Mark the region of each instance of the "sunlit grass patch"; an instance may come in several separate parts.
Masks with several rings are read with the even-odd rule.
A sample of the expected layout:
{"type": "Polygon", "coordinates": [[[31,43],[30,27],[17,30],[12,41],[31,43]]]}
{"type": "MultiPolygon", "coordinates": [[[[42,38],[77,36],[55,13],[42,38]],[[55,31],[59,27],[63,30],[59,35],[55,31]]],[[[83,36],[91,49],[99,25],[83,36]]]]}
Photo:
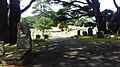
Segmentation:
{"type": "Polygon", "coordinates": [[[112,38],[108,35],[105,35],[104,38],[97,38],[96,34],[95,36],[80,36],[79,39],[87,42],[90,43],[103,44],[107,42],[112,43],[116,43],[120,44],[120,39],[116,38],[112,38]]]}

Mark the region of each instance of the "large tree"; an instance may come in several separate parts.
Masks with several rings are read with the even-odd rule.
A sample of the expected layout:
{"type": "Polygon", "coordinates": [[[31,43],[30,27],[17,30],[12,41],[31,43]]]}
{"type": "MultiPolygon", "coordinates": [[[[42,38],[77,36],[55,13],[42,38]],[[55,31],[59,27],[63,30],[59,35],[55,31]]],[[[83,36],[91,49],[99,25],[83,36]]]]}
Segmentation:
{"type": "Polygon", "coordinates": [[[106,34],[106,23],[103,21],[102,16],[100,10],[100,5],[99,0],[93,0],[89,1],[91,0],[86,0],[89,5],[94,11],[94,13],[96,20],[98,31],[104,31],[106,34]]]}
{"type": "MultiPolygon", "coordinates": [[[[80,0],[54,0],[55,3],[58,3],[63,5],[63,7],[69,7],[69,8],[66,12],[65,10],[63,15],[65,16],[61,16],[67,20],[70,19],[75,19],[83,17],[81,16],[86,16],[95,17],[98,30],[99,31],[105,31],[103,32],[107,33],[106,24],[106,22],[103,18],[102,12],[100,10],[100,5],[99,0],[86,0],[83,2],[80,0]]],[[[53,2],[52,0],[51,2],[53,2]]]]}
{"type": "Polygon", "coordinates": [[[10,43],[11,45],[16,43],[17,39],[17,23],[20,22],[20,18],[22,13],[28,9],[35,0],[31,0],[29,4],[23,9],[21,11],[20,6],[20,0],[9,0],[9,2],[10,2],[8,6],[7,1],[8,0],[1,0],[0,3],[1,3],[0,8],[0,13],[1,11],[0,18],[0,40],[5,41],[5,43],[10,43]]]}
{"type": "Polygon", "coordinates": [[[117,33],[118,30],[120,30],[120,18],[119,20],[120,14],[120,8],[117,4],[115,0],[113,0],[113,2],[115,6],[117,9],[117,10],[114,14],[112,18],[112,26],[113,24],[112,29],[113,33],[117,33]]]}
{"type": "Polygon", "coordinates": [[[28,5],[23,9],[21,11],[20,6],[20,0],[10,0],[10,8],[9,21],[9,40],[10,44],[15,44],[17,40],[17,23],[20,22],[20,18],[22,13],[28,9],[35,0],[30,0],[32,1],[28,4],[30,5],[28,5]]]}
{"type": "Polygon", "coordinates": [[[8,7],[7,0],[0,0],[0,4],[1,2],[0,7],[0,14],[1,12],[0,17],[0,41],[4,41],[7,42],[7,31],[8,27],[7,18],[8,9],[7,5],[8,7]]]}

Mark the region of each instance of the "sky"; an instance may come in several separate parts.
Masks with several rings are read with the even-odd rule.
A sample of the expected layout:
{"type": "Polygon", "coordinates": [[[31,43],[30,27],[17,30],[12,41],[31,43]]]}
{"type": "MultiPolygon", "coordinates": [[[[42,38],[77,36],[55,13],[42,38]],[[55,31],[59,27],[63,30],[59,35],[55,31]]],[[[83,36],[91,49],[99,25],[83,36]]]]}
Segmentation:
{"type": "MultiPolygon", "coordinates": [[[[113,0],[99,0],[100,4],[100,10],[103,11],[105,9],[110,9],[114,11],[116,11],[116,9],[114,5],[113,0]]],[[[29,9],[22,14],[22,17],[30,16],[34,15],[31,13],[33,10],[31,6],[29,9]]],[[[21,3],[21,9],[27,5],[29,4],[30,0],[29,1],[27,0],[22,0],[21,3]]],[[[56,6],[52,6],[53,10],[57,11],[58,9],[59,11],[59,6],[57,4],[56,6]]],[[[120,0],[116,0],[117,4],[120,5],[120,0]]],[[[79,0],[84,2],[86,0],[79,0]]],[[[32,7],[34,4],[33,2],[32,7]]]]}

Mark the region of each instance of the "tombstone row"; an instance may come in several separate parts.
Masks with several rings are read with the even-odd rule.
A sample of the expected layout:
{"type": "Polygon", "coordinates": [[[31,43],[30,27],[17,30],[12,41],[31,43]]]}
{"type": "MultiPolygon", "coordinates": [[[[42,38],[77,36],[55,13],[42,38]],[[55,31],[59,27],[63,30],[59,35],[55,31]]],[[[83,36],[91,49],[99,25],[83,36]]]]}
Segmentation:
{"type": "MultiPolygon", "coordinates": [[[[88,34],[87,31],[84,31],[82,32],[83,36],[88,36],[86,35],[90,36],[93,36],[93,30],[92,29],[94,28],[88,28],[88,34]]],[[[77,35],[81,36],[80,35],[80,30],[78,30],[77,33],[77,35]]]]}
{"type": "MultiPolygon", "coordinates": [[[[83,36],[93,36],[93,30],[92,29],[94,28],[88,28],[88,32],[86,31],[84,31],[82,32],[83,36]]],[[[103,31],[99,31],[96,33],[97,37],[98,38],[104,38],[104,32],[103,31]]],[[[80,30],[78,30],[77,32],[78,33],[76,34],[80,36],[80,30]]]]}

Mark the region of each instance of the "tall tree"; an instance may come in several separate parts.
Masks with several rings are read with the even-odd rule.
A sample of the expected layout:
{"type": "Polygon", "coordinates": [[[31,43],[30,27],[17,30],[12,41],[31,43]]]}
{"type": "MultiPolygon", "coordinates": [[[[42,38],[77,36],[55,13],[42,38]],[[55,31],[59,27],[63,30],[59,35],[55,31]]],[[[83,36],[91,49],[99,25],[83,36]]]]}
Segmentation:
{"type": "Polygon", "coordinates": [[[7,17],[8,19],[7,15],[8,11],[8,7],[7,0],[0,0],[0,4],[1,2],[0,7],[0,14],[1,12],[0,17],[0,41],[3,41],[7,42],[7,30],[8,28],[7,17]]]}
{"type": "Polygon", "coordinates": [[[115,6],[117,9],[117,10],[114,14],[112,18],[112,25],[113,25],[112,29],[113,33],[117,33],[118,30],[120,30],[120,18],[119,20],[120,14],[120,8],[117,4],[115,0],[113,0],[113,2],[115,6]]]}
{"type": "Polygon", "coordinates": [[[36,18],[35,22],[36,21],[35,25],[37,29],[42,31],[42,36],[44,36],[45,30],[50,29],[51,29],[52,25],[53,25],[53,21],[49,18],[45,17],[40,17],[36,18]]]}
{"type": "Polygon", "coordinates": [[[95,17],[98,30],[99,31],[105,31],[103,32],[107,33],[106,24],[107,23],[103,20],[103,16],[101,15],[100,6],[99,0],[86,0],[83,2],[79,0],[63,0],[65,1],[61,0],[54,0],[55,3],[62,3],[63,6],[68,6],[71,8],[67,11],[65,11],[66,13],[62,15],[65,15],[67,13],[70,19],[74,19],[81,18],[83,16],[89,16],[93,17],[94,16],[95,17]],[[75,8],[77,9],[74,9],[75,8]]]}
{"type": "Polygon", "coordinates": [[[29,4],[23,9],[21,11],[20,6],[20,0],[9,0],[10,4],[8,6],[7,0],[0,0],[0,4],[1,2],[0,7],[0,14],[1,12],[0,17],[0,41],[5,41],[5,43],[15,44],[17,40],[17,23],[20,22],[20,17],[22,13],[28,9],[35,0],[31,0],[29,4]]]}
{"type": "Polygon", "coordinates": [[[91,0],[86,0],[89,5],[94,11],[97,25],[98,31],[104,31],[106,34],[106,22],[103,21],[102,16],[100,10],[100,5],[99,0],[93,0],[89,1],[91,0]]]}
{"type": "Polygon", "coordinates": [[[21,12],[20,7],[20,1],[18,0],[10,0],[10,8],[9,21],[9,37],[10,39],[9,40],[10,44],[15,44],[17,39],[17,24],[20,20],[20,14],[21,14],[20,10],[21,12]]]}
{"type": "Polygon", "coordinates": [[[17,23],[20,22],[20,18],[22,13],[28,9],[35,0],[31,0],[29,4],[23,9],[21,11],[20,6],[20,0],[10,0],[10,4],[9,8],[10,6],[9,20],[9,43],[11,44],[15,44],[17,40],[17,23]]]}

